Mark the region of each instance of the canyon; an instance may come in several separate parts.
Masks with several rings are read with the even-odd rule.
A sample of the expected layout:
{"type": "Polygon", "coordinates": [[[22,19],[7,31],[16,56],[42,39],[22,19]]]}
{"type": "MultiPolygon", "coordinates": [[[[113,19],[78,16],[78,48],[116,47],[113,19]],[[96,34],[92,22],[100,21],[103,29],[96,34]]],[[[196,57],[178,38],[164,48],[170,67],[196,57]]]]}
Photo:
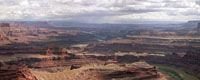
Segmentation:
{"type": "MultiPolygon", "coordinates": [[[[37,22],[5,22],[0,24],[0,67],[0,80],[8,80],[12,78],[18,80],[24,79],[37,80],[108,80],[179,80],[180,78],[186,80],[188,79],[179,72],[176,73],[181,76],[174,75],[166,71],[170,71],[162,68],[160,65],[165,66],[172,66],[178,68],[180,68],[187,77],[191,78],[191,80],[198,80],[200,77],[200,72],[198,69],[200,65],[199,60],[200,55],[199,50],[200,46],[200,38],[196,29],[186,31],[162,27],[163,28],[156,28],[146,25],[143,27],[138,27],[139,25],[123,25],[107,24],[97,24],[85,25],[81,24],[75,25],[69,25],[61,24],[62,22],[55,24],[57,22],[40,22],[36,25],[37,22]],[[149,28],[143,28],[146,26],[149,28]]],[[[199,26],[195,27],[198,28],[199,26]]]]}

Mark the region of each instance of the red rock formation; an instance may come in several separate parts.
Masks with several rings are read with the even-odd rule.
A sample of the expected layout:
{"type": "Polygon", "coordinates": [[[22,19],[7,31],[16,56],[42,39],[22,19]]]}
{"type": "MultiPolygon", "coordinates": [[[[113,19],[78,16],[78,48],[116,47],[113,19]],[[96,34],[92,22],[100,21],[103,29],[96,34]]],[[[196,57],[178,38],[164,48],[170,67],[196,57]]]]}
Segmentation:
{"type": "MultiPolygon", "coordinates": [[[[12,31],[13,31],[14,27],[13,24],[10,23],[0,23],[0,28],[1,28],[1,30],[6,36],[10,36],[12,34],[12,31]]],[[[0,34],[0,35],[2,35],[0,34]]],[[[0,32],[1,33],[1,32],[0,32]]]]}
{"type": "Polygon", "coordinates": [[[7,32],[11,31],[12,27],[13,29],[13,24],[9,23],[0,23],[0,26],[3,31],[7,33],[7,32]]]}
{"type": "Polygon", "coordinates": [[[51,54],[58,55],[67,55],[68,53],[66,49],[59,47],[55,47],[53,48],[48,48],[46,51],[46,55],[53,55],[51,54]]]}
{"type": "Polygon", "coordinates": [[[1,66],[0,69],[0,80],[37,80],[37,78],[33,75],[32,74],[28,69],[29,68],[23,67],[21,67],[13,65],[14,66],[1,66]]]}
{"type": "Polygon", "coordinates": [[[49,55],[53,55],[53,52],[48,48],[46,51],[46,55],[49,56],[49,55]]]}
{"type": "Polygon", "coordinates": [[[8,40],[8,38],[5,33],[0,26],[0,41],[8,40]]]}
{"type": "Polygon", "coordinates": [[[83,48],[82,46],[80,49],[81,52],[85,50],[84,46],[83,48]]]}
{"type": "Polygon", "coordinates": [[[5,40],[5,36],[6,37],[4,33],[0,30],[0,40],[5,40]]]}

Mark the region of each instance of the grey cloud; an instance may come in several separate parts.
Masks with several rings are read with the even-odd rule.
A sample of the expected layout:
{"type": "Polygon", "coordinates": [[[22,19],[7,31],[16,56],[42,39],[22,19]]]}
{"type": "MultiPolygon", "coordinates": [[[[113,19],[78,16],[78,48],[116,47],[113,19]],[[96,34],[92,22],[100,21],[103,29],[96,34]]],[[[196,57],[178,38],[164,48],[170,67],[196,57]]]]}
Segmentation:
{"type": "Polygon", "coordinates": [[[200,0],[196,0],[196,2],[195,0],[196,4],[200,5],[200,0]]]}
{"type": "Polygon", "coordinates": [[[140,9],[128,8],[124,8],[126,9],[121,9],[120,12],[132,14],[137,13],[144,13],[155,12],[159,12],[161,10],[155,9],[140,9]]]}
{"type": "Polygon", "coordinates": [[[180,1],[163,1],[165,2],[165,6],[163,7],[170,8],[187,8],[187,6],[180,3],[183,3],[180,1]]]}

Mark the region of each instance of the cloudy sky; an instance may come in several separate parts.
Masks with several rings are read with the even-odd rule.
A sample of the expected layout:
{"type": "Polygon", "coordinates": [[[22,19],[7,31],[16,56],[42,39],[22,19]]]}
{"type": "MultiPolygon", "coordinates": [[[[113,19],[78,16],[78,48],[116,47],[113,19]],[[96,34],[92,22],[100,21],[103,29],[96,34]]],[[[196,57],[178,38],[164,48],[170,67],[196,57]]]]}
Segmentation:
{"type": "Polygon", "coordinates": [[[0,20],[65,20],[76,21],[94,23],[92,22],[109,23],[113,23],[126,22],[128,23],[134,21],[179,21],[196,20],[200,19],[200,0],[0,0],[0,20]]]}

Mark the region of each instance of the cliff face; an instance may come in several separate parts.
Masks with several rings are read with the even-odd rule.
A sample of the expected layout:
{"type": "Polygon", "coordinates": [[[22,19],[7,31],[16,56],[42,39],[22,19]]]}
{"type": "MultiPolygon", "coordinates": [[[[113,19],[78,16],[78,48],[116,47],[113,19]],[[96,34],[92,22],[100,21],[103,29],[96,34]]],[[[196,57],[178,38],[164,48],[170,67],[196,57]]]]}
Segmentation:
{"type": "Polygon", "coordinates": [[[4,44],[7,40],[8,43],[9,37],[12,33],[12,31],[14,28],[13,24],[11,23],[0,23],[0,41],[5,41],[3,42],[4,44]]]}
{"type": "Polygon", "coordinates": [[[0,26],[2,30],[5,34],[8,34],[13,28],[13,24],[9,23],[0,23],[0,26]]]}
{"type": "Polygon", "coordinates": [[[32,74],[26,67],[12,66],[8,66],[4,65],[6,66],[1,66],[0,69],[0,80],[39,80],[33,75],[32,74]]]}
{"type": "Polygon", "coordinates": [[[7,29],[9,25],[10,24],[0,24],[0,45],[1,43],[1,42],[9,40],[5,32],[4,33],[5,30],[3,29],[7,29]]]}
{"type": "Polygon", "coordinates": [[[7,38],[5,34],[0,27],[0,41],[5,40],[7,40],[7,38]]]}
{"type": "Polygon", "coordinates": [[[48,38],[48,36],[56,36],[60,34],[56,31],[58,30],[52,30],[45,28],[40,28],[39,23],[38,25],[30,26],[26,26],[26,27],[21,23],[0,23],[0,45],[7,44],[12,42],[12,43],[16,42],[14,43],[22,43],[37,42],[48,38]],[[3,41],[5,42],[2,42],[3,41]]]}

